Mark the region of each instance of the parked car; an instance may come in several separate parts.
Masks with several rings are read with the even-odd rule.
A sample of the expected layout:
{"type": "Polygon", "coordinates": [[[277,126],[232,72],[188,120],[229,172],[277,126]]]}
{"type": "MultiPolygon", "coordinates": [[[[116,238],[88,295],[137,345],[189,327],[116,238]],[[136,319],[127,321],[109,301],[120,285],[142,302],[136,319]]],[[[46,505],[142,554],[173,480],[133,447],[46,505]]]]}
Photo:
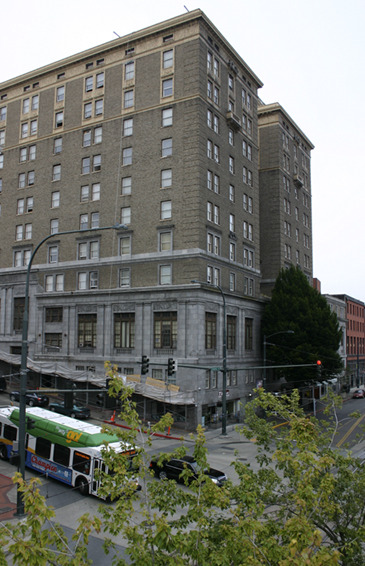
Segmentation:
{"type": "MultiPolygon", "coordinates": [[[[48,406],[49,402],[49,398],[46,396],[39,393],[32,393],[30,392],[25,394],[26,400],[26,404],[32,407],[33,406],[37,406],[44,407],[48,406]]],[[[17,391],[13,391],[9,393],[10,400],[19,402],[20,397],[20,393],[17,391]]]]}
{"type": "Polygon", "coordinates": [[[79,419],[86,419],[90,417],[90,409],[84,406],[75,404],[71,407],[66,407],[61,403],[50,403],[49,409],[54,412],[74,418],[79,419]]]}
{"type": "MultiPolygon", "coordinates": [[[[197,478],[199,472],[197,463],[193,457],[189,456],[185,456],[180,459],[174,458],[163,463],[161,467],[158,464],[156,460],[152,460],[150,464],[150,469],[152,469],[156,477],[163,479],[172,479],[179,482],[184,483],[184,480],[181,475],[185,467],[192,472],[190,481],[197,478]]],[[[220,487],[227,481],[227,476],[222,472],[213,468],[204,469],[204,474],[208,476],[214,483],[220,487]]]]}
{"type": "Polygon", "coordinates": [[[354,391],[352,398],[364,398],[365,396],[365,390],[361,389],[358,389],[354,391]]]}

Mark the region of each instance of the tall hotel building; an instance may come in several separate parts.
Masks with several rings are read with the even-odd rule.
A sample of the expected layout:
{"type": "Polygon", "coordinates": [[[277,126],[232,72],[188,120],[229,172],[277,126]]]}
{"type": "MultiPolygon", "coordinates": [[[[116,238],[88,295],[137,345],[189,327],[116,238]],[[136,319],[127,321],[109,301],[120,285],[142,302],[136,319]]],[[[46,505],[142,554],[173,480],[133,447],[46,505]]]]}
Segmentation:
{"type": "MultiPolygon", "coordinates": [[[[95,386],[105,384],[104,361],[111,360],[134,387],[142,413],[147,417],[170,410],[177,418],[190,424],[217,418],[221,410],[223,323],[226,314],[227,380],[227,410],[235,416],[261,377],[261,370],[251,369],[262,364],[260,321],[264,301],[260,292],[261,276],[269,282],[284,264],[283,253],[288,237],[279,203],[270,202],[267,172],[273,162],[266,155],[260,157],[260,175],[264,177],[267,212],[260,206],[258,125],[270,133],[263,149],[278,144],[274,158],[278,158],[282,142],[281,132],[295,141],[296,130],[286,130],[294,124],[282,109],[262,106],[257,94],[262,82],[199,9],[88,50],[0,84],[0,230],[0,361],[3,374],[18,372],[27,264],[36,246],[51,233],[38,250],[31,267],[29,329],[29,384],[62,388],[70,378],[86,389],[88,403],[96,402],[95,386]],[[141,356],[149,357],[148,375],[141,375],[141,356]],[[169,376],[166,368],[170,357],[177,362],[176,372],[169,376]],[[274,116],[277,124],[267,124],[274,116]],[[269,262],[277,254],[273,268],[269,262]]],[[[294,178],[295,156],[287,167],[288,191],[299,189],[299,170],[294,178]]],[[[283,168],[277,161],[275,178],[271,182],[278,198],[282,191],[278,184],[283,168]]],[[[311,275],[311,247],[306,271],[311,275]]]]}

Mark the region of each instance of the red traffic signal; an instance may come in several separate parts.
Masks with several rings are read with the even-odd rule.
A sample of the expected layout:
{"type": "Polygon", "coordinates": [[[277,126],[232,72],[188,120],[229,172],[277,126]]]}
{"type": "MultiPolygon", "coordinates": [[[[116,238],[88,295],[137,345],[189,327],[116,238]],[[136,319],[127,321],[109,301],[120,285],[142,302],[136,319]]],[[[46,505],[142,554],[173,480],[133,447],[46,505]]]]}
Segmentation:
{"type": "Polygon", "coordinates": [[[323,363],[319,360],[318,359],[316,363],[319,368],[322,364],[323,363]]]}

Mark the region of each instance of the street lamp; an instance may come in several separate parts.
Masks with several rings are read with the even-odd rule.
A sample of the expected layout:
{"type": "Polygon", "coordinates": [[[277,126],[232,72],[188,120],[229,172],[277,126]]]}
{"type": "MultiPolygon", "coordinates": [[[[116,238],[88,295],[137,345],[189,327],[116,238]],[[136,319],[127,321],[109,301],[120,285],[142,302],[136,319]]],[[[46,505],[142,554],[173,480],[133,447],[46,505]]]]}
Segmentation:
{"type": "MultiPolygon", "coordinates": [[[[36,246],[31,255],[27,268],[25,290],[24,310],[22,332],[21,358],[20,381],[19,412],[19,436],[18,440],[19,452],[19,470],[24,481],[25,478],[25,445],[26,423],[26,400],[27,378],[28,333],[29,315],[29,294],[30,272],[35,255],[41,246],[48,240],[52,238],[70,234],[113,229],[125,229],[128,227],[123,224],[115,224],[115,225],[96,228],[84,229],[79,229],[64,231],[48,235],[41,240],[36,246]]],[[[22,495],[18,487],[17,496],[17,508],[16,515],[20,516],[24,515],[24,504],[22,495]]]]}
{"type": "Polygon", "coordinates": [[[266,381],[266,351],[267,339],[271,338],[274,336],[281,334],[294,334],[294,330],[283,330],[285,331],[280,331],[272,334],[268,336],[264,335],[263,348],[263,361],[264,371],[263,382],[263,386],[265,389],[266,381]]]}
{"type": "Polygon", "coordinates": [[[227,434],[226,429],[227,422],[226,405],[226,394],[227,372],[227,349],[226,310],[226,302],[224,293],[222,289],[219,285],[201,281],[197,280],[192,280],[191,283],[198,283],[205,286],[215,288],[220,292],[222,297],[223,303],[223,348],[222,346],[223,363],[221,371],[222,371],[222,435],[224,436],[227,434]]]}

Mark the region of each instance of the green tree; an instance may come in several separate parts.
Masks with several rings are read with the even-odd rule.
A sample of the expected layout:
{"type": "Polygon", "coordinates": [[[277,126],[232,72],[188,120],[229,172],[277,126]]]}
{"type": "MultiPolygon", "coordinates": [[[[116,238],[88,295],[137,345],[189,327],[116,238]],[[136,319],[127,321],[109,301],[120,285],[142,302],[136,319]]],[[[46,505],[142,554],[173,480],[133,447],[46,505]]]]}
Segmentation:
{"type": "Polygon", "coordinates": [[[16,473],[13,479],[21,493],[24,501],[25,517],[17,521],[1,523],[0,534],[0,566],[6,566],[10,557],[11,564],[21,566],[46,566],[50,565],[65,566],[86,566],[93,563],[88,557],[87,548],[90,534],[100,531],[101,523],[100,518],[93,518],[86,514],[82,515],[78,520],[78,526],[71,541],[68,540],[61,526],[54,522],[55,513],[52,507],[48,506],[44,496],[40,495],[39,486],[42,481],[38,478],[33,478],[26,482],[22,479],[21,474],[16,473]]]}
{"type": "MultiPolygon", "coordinates": [[[[270,302],[266,305],[262,321],[262,335],[268,337],[272,336],[272,340],[267,337],[266,356],[267,365],[290,365],[315,364],[319,359],[322,363],[321,379],[324,379],[339,373],[342,368],[342,362],[338,352],[341,339],[341,332],[336,314],[332,312],[326,300],[320,293],[310,286],[304,274],[299,268],[291,267],[280,272],[275,284],[270,302]]],[[[275,370],[275,376],[285,376],[286,380],[293,382],[299,387],[301,381],[320,380],[316,367],[301,368],[288,368],[275,370]]]]}

